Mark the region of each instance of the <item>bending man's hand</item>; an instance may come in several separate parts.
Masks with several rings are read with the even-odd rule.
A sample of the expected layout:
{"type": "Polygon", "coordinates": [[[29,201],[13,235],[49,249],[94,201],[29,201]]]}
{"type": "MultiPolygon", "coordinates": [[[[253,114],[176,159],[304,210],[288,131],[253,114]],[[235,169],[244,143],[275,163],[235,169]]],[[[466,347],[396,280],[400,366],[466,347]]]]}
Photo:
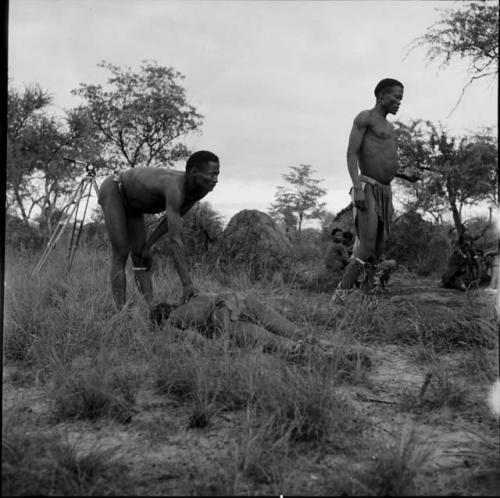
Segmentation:
{"type": "Polygon", "coordinates": [[[366,208],[365,203],[365,196],[364,192],[362,188],[355,188],[354,186],[353,191],[354,192],[353,199],[354,207],[363,211],[366,208]]]}
{"type": "Polygon", "coordinates": [[[189,300],[191,298],[196,296],[200,293],[199,292],[192,284],[187,284],[189,285],[185,285],[183,289],[183,293],[181,299],[181,304],[186,304],[189,300]]]}
{"type": "Polygon", "coordinates": [[[152,257],[148,249],[143,249],[141,252],[141,266],[145,268],[149,271],[152,267],[152,257]]]}

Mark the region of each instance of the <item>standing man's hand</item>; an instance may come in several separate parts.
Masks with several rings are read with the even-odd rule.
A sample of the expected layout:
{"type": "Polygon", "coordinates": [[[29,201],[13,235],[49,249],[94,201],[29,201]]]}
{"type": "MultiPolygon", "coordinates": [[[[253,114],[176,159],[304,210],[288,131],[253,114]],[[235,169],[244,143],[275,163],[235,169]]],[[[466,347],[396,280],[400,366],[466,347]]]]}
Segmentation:
{"type": "Polygon", "coordinates": [[[366,208],[365,203],[365,195],[363,190],[361,187],[355,188],[357,187],[353,187],[353,199],[354,207],[363,211],[366,208]]]}
{"type": "Polygon", "coordinates": [[[415,173],[408,175],[408,181],[412,182],[413,183],[422,179],[423,178],[419,175],[415,173]]]}
{"type": "Polygon", "coordinates": [[[199,294],[199,291],[191,284],[186,284],[183,289],[183,293],[181,299],[181,304],[186,304],[192,296],[193,298],[199,294]]]}

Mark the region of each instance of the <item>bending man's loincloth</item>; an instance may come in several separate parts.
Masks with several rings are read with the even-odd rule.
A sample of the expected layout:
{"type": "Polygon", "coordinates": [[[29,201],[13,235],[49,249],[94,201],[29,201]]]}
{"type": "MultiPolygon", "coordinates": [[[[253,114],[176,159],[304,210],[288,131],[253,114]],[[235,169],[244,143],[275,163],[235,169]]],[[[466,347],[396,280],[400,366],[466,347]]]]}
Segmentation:
{"type": "Polygon", "coordinates": [[[132,212],[128,205],[126,197],[124,185],[121,177],[121,173],[120,173],[116,171],[113,175],[113,181],[117,186],[126,214],[128,214],[132,213],[132,212]]]}
{"type": "MultiPolygon", "coordinates": [[[[368,186],[372,191],[375,205],[375,211],[380,221],[383,225],[385,236],[388,238],[391,232],[391,222],[393,213],[392,196],[391,186],[382,184],[372,178],[360,173],[361,187],[364,192],[368,186]]],[[[359,232],[357,220],[357,209],[354,203],[354,191],[352,188],[350,192],[353,204],[353,209],[354,223],[357,237],[359,238],[359,232]]]]}

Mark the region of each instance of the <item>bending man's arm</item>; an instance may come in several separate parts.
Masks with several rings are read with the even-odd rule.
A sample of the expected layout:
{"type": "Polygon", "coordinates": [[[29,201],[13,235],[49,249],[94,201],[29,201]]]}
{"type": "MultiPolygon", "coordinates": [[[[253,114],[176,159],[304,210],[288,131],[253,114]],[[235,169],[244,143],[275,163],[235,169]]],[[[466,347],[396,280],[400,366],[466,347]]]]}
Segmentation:
{"type": "Polygon", "coordinates": [[[183,294],[181,300],[181,304],[186,303],[191,297],[199,293],[194,287],[189,272],[187,262],[185,255],[185,250],[181,235],[182,231],[182,219],[180,215],[180,207],[176,201],[171,197],[181,197],[168,194],[166,204],[166,212],[168,228],[167,232],[168,240],[168,244],[174,263],[174,265],[178,273],[183,286],[183,294]]]}
{"type": "Polygon", "coordinates": [[[168,231],[168,221],[166,216],[164,216],[153,232],[152,232],[145,245],[146,250],[150,250],[153,245],[168,231]]]}

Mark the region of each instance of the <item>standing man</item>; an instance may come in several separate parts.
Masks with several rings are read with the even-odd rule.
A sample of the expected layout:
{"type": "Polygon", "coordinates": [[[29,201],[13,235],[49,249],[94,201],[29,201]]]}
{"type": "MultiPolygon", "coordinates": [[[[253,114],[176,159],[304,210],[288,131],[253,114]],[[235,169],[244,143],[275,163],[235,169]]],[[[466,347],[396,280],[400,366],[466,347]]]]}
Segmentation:
{"type": "Polygon", "coordinates": [[[402,101],[404,89],[403,84],[397,80],[388,78],[380,81],[375,88],[376,103],[374,108],[362,111],[355,117],[349,140],[347,154],[347,166],[353,185],[350,193],[354,207],[353,212],[357,238],[352,257],[332,298],[334,302],[343,302],[353,288],[358,276],[362,277],[361,290],[365,293],[372,291],[374,268],[384,248],[385,242],[390,233],[390,224],[393,211],[390,181],[396,176],[415,182],[418,177],[397,173],[398,165],[398,153],[395,133],[393,128],[386,118],[387,114],[396,114],[402,101]]]}
{"type": "Polygon", "coordinates": [[[181,217],[198,201],[207,195],[217,184],[219,172],[219,158],[209,151],[197,151],[187,159],[185,172],[165,168],[143,167],[135,167],[113,175],[105,179],[99,191],[99,201],[104,213],[106,228],[110,239],[112,251],[111,272],[111,284],[114,301],[118,309],[124,308],[126,297],[125,265],[130,253],[132,260],[136,283],[148,305],[152,307],[153,295],[150,271],[152,264],[150,248],[167,232],[169,249],[183,286],[182,303],[186,302],[199,292],[194,288],[188,269],[183,242],[181,237],[182,223],[181,217]],[[158,213],[165,211],[166,216],[159,224],[147,240],[144,214],[158,213]]]}

